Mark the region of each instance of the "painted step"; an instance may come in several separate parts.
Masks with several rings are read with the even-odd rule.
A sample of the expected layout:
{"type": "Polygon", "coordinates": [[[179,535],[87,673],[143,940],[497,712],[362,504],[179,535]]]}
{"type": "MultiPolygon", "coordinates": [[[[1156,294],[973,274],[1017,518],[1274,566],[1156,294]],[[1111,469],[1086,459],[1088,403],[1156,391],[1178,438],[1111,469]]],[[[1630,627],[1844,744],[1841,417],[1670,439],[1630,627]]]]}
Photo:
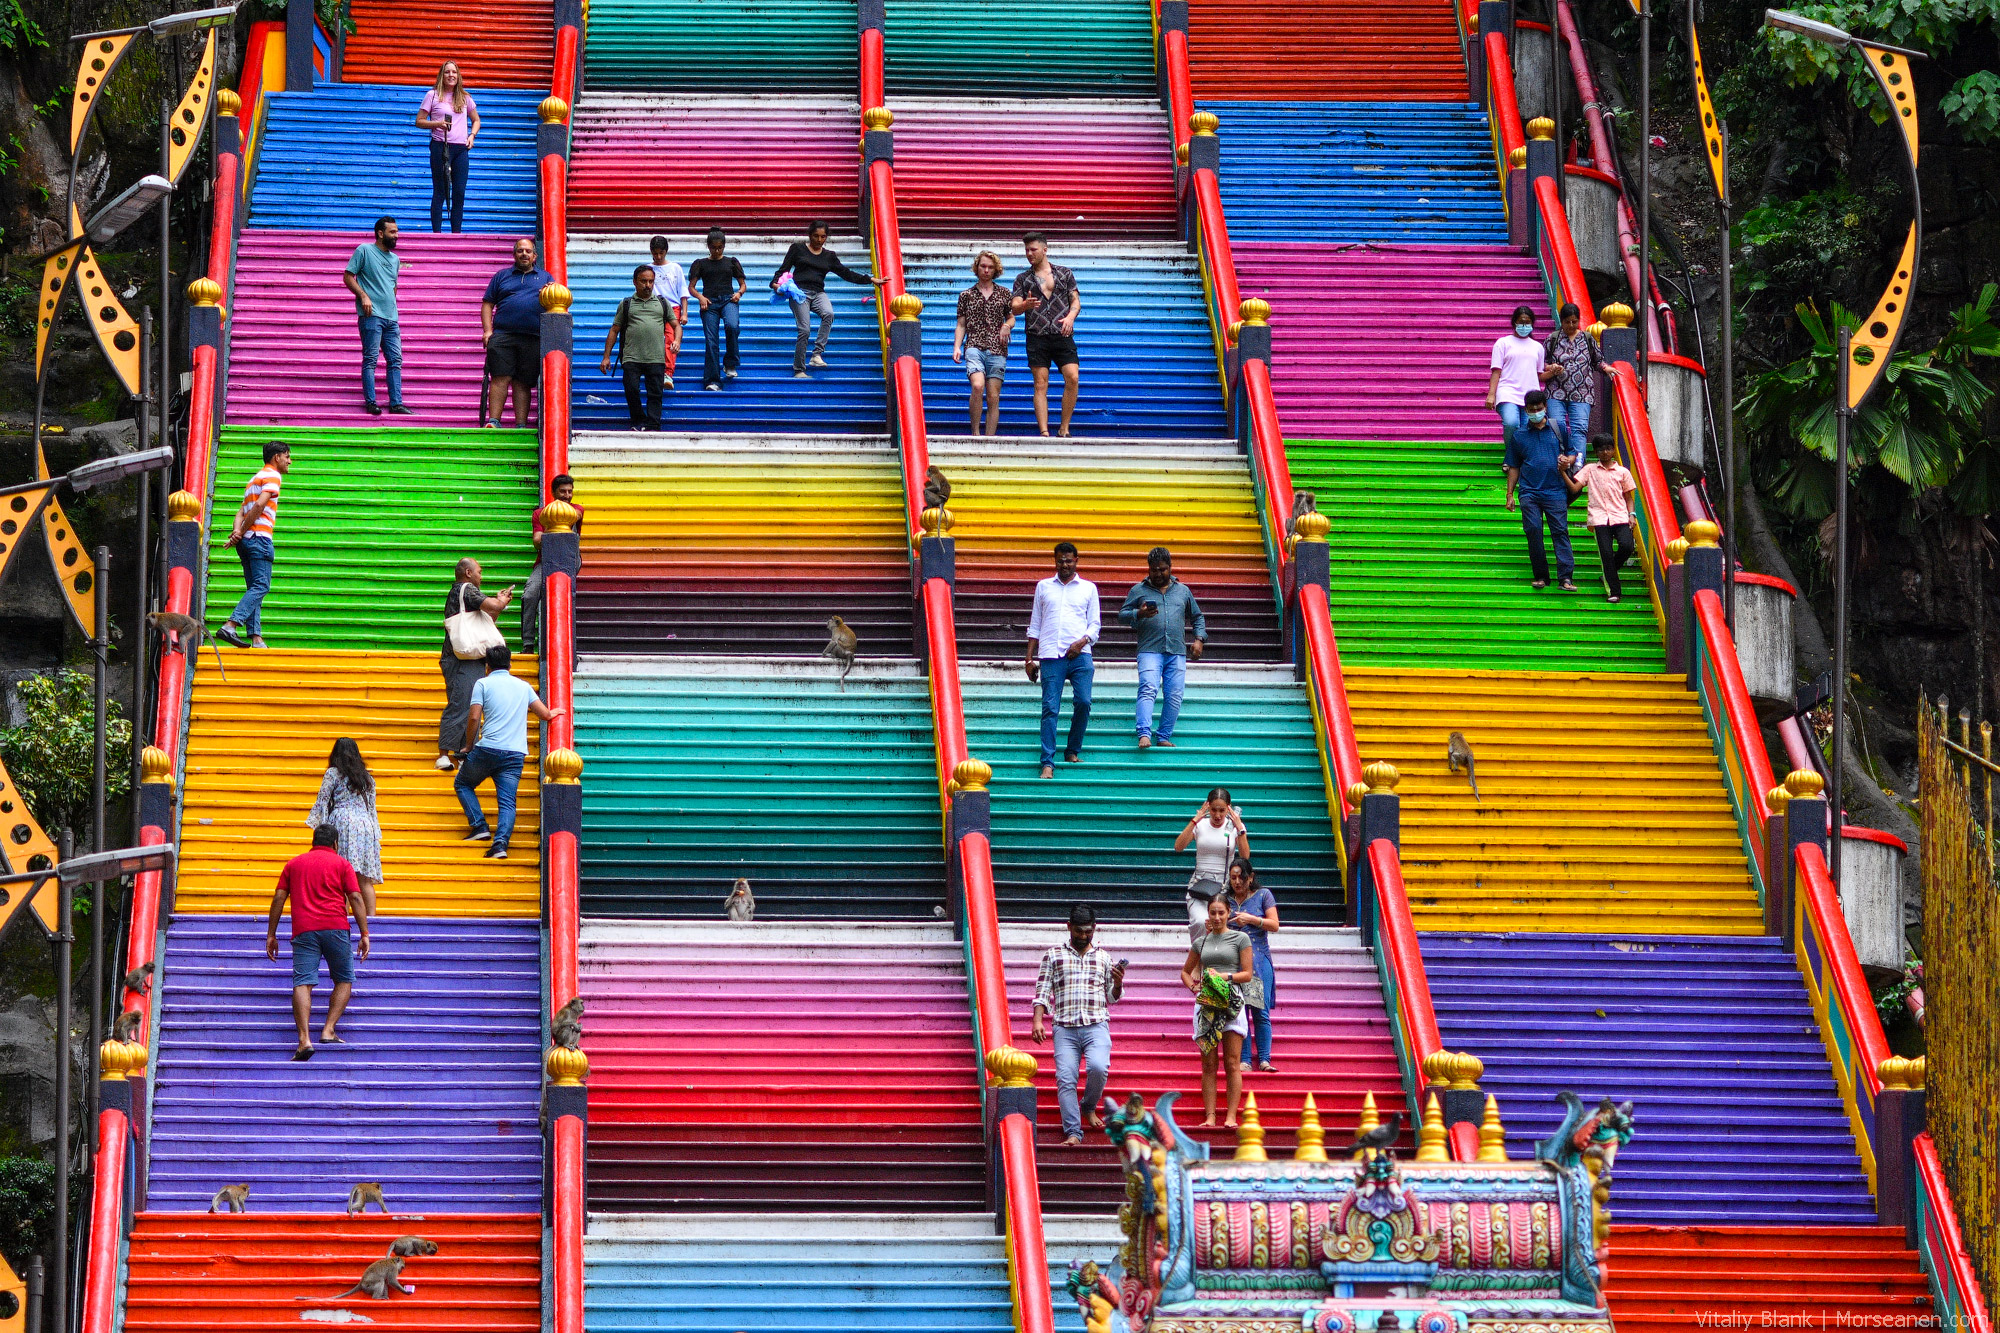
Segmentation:
{"type": "MultiPolygon", "coordinates": [[[[569,226],[577,232],[624,232],[636,236],[638,250],[655,231],[673,235],[705,234],[712,225],[733,233],[803,235],[809,220],[824,220],[835,226],[858,215],[856,152],[860,107],[846,96],[716,96],[592,91],[583,96],[573,121],[568,194],[569,226]],[[634,188],[645,181],[671,182],[671,188],[634,188]]],[[[753,280],[752,299],[765,300],[768,274],[753,280]]],[[[730,43],[741,40],[732,11],[730,43]]],[[[703,251],[682,253],[683,266],[703,251]]]]}
{"type": "Polygon", "coordinates": [[[1277,8],[1247,0],[1192,0],[1189,11],[1188,58],[1196,98],[1286,102],[1302,97],[1322,101],[1466,101],[1470,95],[1451,0],[1433,0],[1386,9],[1349,0],[1307,0],[1277,8]]]}
{"type": "MultiPolygon", "coordinates": [[[[251,227],[369,230],[379,216],[394,216],[407,234],[423,231],[428,226],[431,192],[428,133],[412,125],[426,87],[321,83],[310,92],[268,92],[248,218],[251,227]]],[[[482,122],[467,174],[464,231],[535,236],[537,184],[536,128],[542,91],[474,90],[482,122]]]]}
{"type": "Polygon", "coordinates": [[[932,436],[931,457],[952,479],[957,551],[956,618],[960,659],[1019,659],[1038,581],[1053,574],[1053,546],[1071,540],[1081,549],[1080,573],[1098,585],[1104,636],[1092,654],[1099,662],[1132,660],[1138,633],[1116,619],[1130,588],[1147,576],[1147,552],[1163,544],[1175,555],[1175,573],[1196,595],[1207,621],[1207,650],[1193,672],[1218,662],[1271,662],[1282,658],[1283,646],[1249,470],[1232,445],[1135,443],[1056,451],[1046,443],[932,436]]]}
{"type": "MultiPolygon", "coordinates": [[[[260,651],[223,648],[229,681],[219,679],[212,652],[196,666],[189,728],[175,906],[177,913],[252,913],[266,910],[282,864],[311,846],[305,820],[316,798],[334,740],[355,738],[377,783],[385,881],[378,891],[378,911],[391,916],[533,917],[540,913],[538,737],[532,721],[510,857],[504,862],[483,857],[488,844],[462,842],[466,827],[449,775],[436,770],[438,719],[444,700],[437,653],[270,649],[260,651]]],[[[532,682],[538,669],[534,658],[516,657],[513,672],[532,682]]],[[[480,795],[490,827],[497,807],[490,783],[480,795]]]]}
{"type": "MultiPolygon", "coordinates": [[[[293,469],[285,478],[276,533],[280,565],[262,612],[267,641],[290,648],[439,650],[444,640],[443,609],[458,559],[470,555],[482,565],[483,586],[492,592],[524,584],[534,559],[530,524],[540,496],[538,442],[531,432],[504,430],[334,430],[229,427],[223,434],[216,467],[223,512],[261,464],[264,443],[282,440],[293,447],[293,469]]],[[[216,523],[210,532],[211,608],[226,609],[241,592],[240,563],[227,542],[227,523],[216,523]]],[[[509,640],[518,647],[521,604],[518,596],[498,621],[509,640]]]]}
{"type": "Polygon", "coordinates": [[[378,1181],[391,1208],[403,1213],[535,1211],[541,1192],[540,1084],[542,1000],[539,933],[536,923],[379,917],[371,924],[371,955],[357,960],[354,996],[338,1029],[345,1045],[318,1041],[332,985],[325,973],[315,991],[311,1029],[318,1052],[306,1063],[291,1060],[297,1037],[290,1010],[290,929],[280,927],[278,962],[264,959],[264,917],[180,915],[169,928],[159,994],[161,1029],[150,1140],[150,1208],[201,1213],[221,1186],[249,1182],[251,1217],[274,1212],[340,1213],[353,1182],[378,1181]]]}
{"type": "Polygon", "coordinates": [[[433,86],[440,66],[447,61],[457,63],[471,97],[481,103],[488,88],[516,88],[545,94],[551,84],[555,34],[551,0],[508,0],[508,4],[469,9],[425,10],[421,24],[411,25],[408,10],[390,0],[355,0],[348,11],[356,30],[348,34],[342,49],[341,78],[348,82],[433,86]]]}
{"type": "MultiPolygon", "coordinates": [[[[1073,270],[1083,304],[1075,326],[1081,384],[1072,427],[1074,435],[1180,440],[1227,435],[1214,342],[1197,260],[1178,244],[1066,242],[1051,259],[1073,270]]],[[[973,284],[972,261],[981,250],[991,250],[1003,259],[1002,285],[1009,287],[1025,265],[1018,236],[984,241],[910,241],[903,250],[907,287],[924,302],[927,327],[924,386],[927,424],[934,435],[968,423],[969,386],[964,367],[951,357],[958,295],[973,284]]],[[[1026,359],[1026,321],[1017,318],[1011,339],[1002,402],[1002,434],[1027,437],[1038,433],[1032,403],[1033,376],[1026,359]]],[[[1061,379],[1051,372],[1050,429],[1059,426],[1061,379]]]]}
{"type": "Polygon", "coordinates": [[[1939,1326],[1917,1252],[1906,1248],[1901,1228],[1864,1226],[1716,1227],[1653,1227],[1613,1225],[1610,1243],[1618,1260],[1610,1267],[1604,1295],[1618,1325],[1668,1333],[1686,1333],[1735,1321],[1738,1327],[1830,1326],[1919,1328],[1939,1326]]]}
{"type": "MultiPolygon", "coordinates": [[[[1272,307],[1272,384],[1282,428],[1290,440],[1460,442],[1481,444],[1477,457],[1496,477],[1502,452],[1499,418],[1484,405],[1493,342],[1509,330],[1512,311],[1524,303],[1534,310],[1542,334],[1553,328],[1538,262],[1504,245],[1343,245],[1322,241],[1235,239],[1236,203],[1229,204],[1233,251],[1242,296],[1264,298],[1272,307]],[[1411,312],[1431,308],[1442,299],[1453,311],[1447,320],[1410,319],[1411,312]]],[[[1382,452],[1401,468],[1399,484],[1424,477],[1410,465],[1428,462],[1432,445],[1421,443],[1382,452]]]]}
{"type": "Polygon", "coordinates": [[[701,0],[597,0],[591,7],[585,51],[587,84],[593,91],[656,89],[750,92],[819,92],[846,95],[855,88],[857,76],[856,8],[852,0],[788,0],[781,10],[726,9],[701,0]]]}
{"type": "MultiPolygon", "coordinates": [[[[1665,666],[1663,643],[1642,560],[1620,570],[1621,600],[1613,604],[1584,502],[1567,512],[1577,591],[1534,587],[1519,515],[1505,509],[1505,482],[1493,446],[1296,440],[1286,444],[1295,486],[1314,491],[1331,524],[1331,609],[1345,664],[1425,670],[1469,669],[1659,673],[1665,666]]],[[[1550,544],[1551,578],[1561,573],[1550,544]]]]}
{"type": "Polygon", "coordinates": [[[868,662],[840,686],[832,663],[778,658],[607,657],[585,656],[576,680],[578,750],[586,761],[581,897],[585,915],[720,918],[723,900],[738,875],[750,878],[762,917],[780,919],[851,917],[936,919],[943,915],[944,893],[937,778],[928,681],[915,665],[868,662]]]}
{"type": "Polygon", "coordinates": [[[1350,666],[1345,673],[1349,702],[1362,754],[1392,762],[1401,773],[1403,873],[1413,915],[1420,929],[1623,932],[1660,935],[1761,933],[1762,917],[1728,794],[1698,702],[1679,677],[1642,674],[1405,670],[1350,666]],[[1464,775],[1450,775],[1445,754],[1451,732],[1461,731],[1473,750],[1480,791],[1476,799],[1464,775]],[[1610,771],[1620,774],[1619,793],[1590,797],[1586,815],[1576,805],[1610,771]]]}
{"type": "MultiPolygon", "coordinates": [[[[871,289],[834,278],[827,286],[837,312],[822,368],[810,368],[808,380],[795,379],[796,324],[790,304],[772,304],[768,283],[778,272],[792,237],[731,237],[729,253],[743,265],[749,290],[740,305],[740,374],[716,392],[704,389],[704,341],[698,301],[690,297],[687,327],[674,371],[675,387],[664,395],[664,425],[671,432],[757,432],[881,434],[885,428],[880,324],[871,289]]],[[[622,366],[614,359],[610,373],[601,369],[605,340],[620,301],[633,294],[632,271],[637,264],[650,262],[649,234],[572,238],[570,257],[578,354],[572,389],[572,417],[578,430],[628,430],[631,422],[622,387],[622,366]]],[[[670,235],[669,258],[687,268],[706,253],[703,235],[670,235]]],[[[855,271],[870,272],[869,248],[857,239],[835,237],[829,245],[855,271]]]]}
{"type": "MultiPolygon", "coordinates": [[[[363,410],[360,345],[354,298],[343,286],[343,273],[356,246],[373,241],[371,231],[304,231],[257,227],[244,231],[239,242],[235,295],[230,322],[230,367],[226,420],[236,426],[352,427],[394,425],[400,428],[479,429],[483,367],[479,305],[489,280],[511,265],[511,239],[501,234],[430,236],[413,214],[404,214],[398,251],[405,264],[398,285],[399,328],[403,347],[403,392],[412,417],[372,417],[363,410]]],[[[377,404],[390,404],[386,364],[377,359],[377,404]]]]}
{"type": "MultiPolygon", "coordinates": [[[[992,845],[996,888],[1003,920],[1060,922],[1077,900],[1091,902],[1104,921],[1185,923],[1184,888],[1193,868],[1193,851],[1175,854],[1172,843],[1213,786],[1228,786],[1250,830],[1251,851],[1261,880],[1276,895],[1285,919],[1304,926],[1339,923],[1343,906],[1337,855],[1307,697],[1285,668],[1198,664],[1191,672],[1174,748],[1136,749],[1131,728],[1137,678],[1131,667],[1107,663],[1096,670],[1093,734],[1087,736],[1082,764],[1057,763],[1054,781],[1038,780],[1040,689],[1027,683],[1018,665],[964,665],[961,669],[969,749],[992,765],[992,845]]],[[[1072,709],[1066,690],[1056,745],[1065,745],[1072,709]]]]}
{"type": "Polygon", "coordinates": [[[130,1330],[173,1330],[177,1333],[292,1329],[316,1323],[358,1323],[409,1330],[535,1330],[541,1322],[541,1219],[533,1212],[336,1217],[274,1212],[208,1216],[149,1211],[138,1214],[130,1237],[124,1327],[130,1330]],[[400,1280],[416,1292],[380,1302],[365,1296],[333,1298],[405,1233],[436,1241],[438,1254],[408,1259],[400,1280]]]}
{"type": "Polygon", "coordinates": [[[897,96],[890,100],[895,115],[897,208],[903,238],[1013,235],[1040,229],[1051,237],[1055,262],[1062,262],[1061,243],[1080,240],[1167,241],[1177,236],[1173,149],[1165,117],[1153,99],[962,100],[897,96]]]}
{"type": "Polygon", "coordinates": [[[1223,101],[1204,96],[1199,105],[1218,116],[1223,147],[1219,177],[1232,240],[1502,244],[1506,238],[1504,209],[1496,183],[1485,114],[1475,103],[1455,101],[1223,101]]]}
{"type": "Polygon", "coordinates": [[[614,1212],[975,1210],[984,1206],[987,1188],[979,1071],[966,996],[963,949],[947,925],[590,921],[583,926],[578,971],[591,1065],[590,1208],[614,1212]],[[717,1044],[713,1023],[681,1003],[681,984],[726,957],[739,975],[727,1001],[732,1024],[759,1035],[748,1044],[717,1044]]]}
{"type": "MultiPolygon", "coordinates": [[[[1640,1131],[1619,1156],[1611,1206],[1619,1223],[1674,1227],[1719,1224],[1782,1226],[1874,1221],[1868,1184],[1797,962],[1776,937],[1697,937],[1424,934],[1421,946],[1445,1047],[1473,1051],[1486,1062],[1481,1087],[1500,1099],[1512,1156],[1525,1155],[1561,1121],[1557,1092],[1570,1089],[1591,1101],[1606,1095],[1635,1101],[1640,1131]],[[1755,1155],[1716,1156],[1717,1126],[1757,1141],[1755,1155]]],[[[1622,1250],[1618,1271],[1630,1274],[1622,1250]]]]}
{"type": "Polygon", "coordinates": [[[827,620],[837,614],[855,631],[866,657],[909,657],[913,619],[905,501],[899,456],[887,438],[742,437],[589,434],[576,436],[570,458],[581,498],[603,497],[590,512],[577,611],[579,641],[584,652],[690,654],[753,653],[818,658],[829,639],[827,620]]]}
{"type": "MultiPolygon", "coordinates": [[[[1255,1094],[1273,1158],[1295,1151],[1298,1116],[1306,1093],[1314,1097],[1330,1149],[1351,1141],[1364,1096],[1373,1093],[1383,1114],[1403,1109],[1402,1082],[1374,963],[1355,931],[1288,927],[1271,939],[1278,1000],[1272,1012],[1272,1060],[1279,1074],[1246,1072],[1242,1085],[1255,1094]]],[[[1124,997],[1111,1008],[1112,1055],[1106,1095],[1119,1104],[1136,1091],[1151,1105],[1161,1093],[1181,1091],[1175,1119],[1223,1155],[1234,1151],[1234,1132],[1201,1129],[1200,1054],[1192,1039],[1193,1004],[1178,975],[1189,950],[1186,926],[1101,925],[1096,943],[1114,958],[1129,958],[1124,997]]],[[[1052,1047],[1039,1047],[1038,1170],[1045,1210],[1113,1216],[1125,1192],[1115,1147],[1101,1130],[1088,1130],[1083,1148],[1063,1148],[1052,1047]]],[[[1003,927],[1009,995],[1017,1044],[1029,1033],[1039,960],[1047,949],[1067,939],[1065,927],[1003,927]]],[[[1218,1091],[1218,1121],[1226,1107],[1226,1086],[1218,1091]]],[[[1292,919],[1281,899],[1280,921],[1292,919]]]]}
{"type": "Polygon", "coordinates": [[[888,91],[892,97],[907,93],[1032,96],[1149,96],[1156,86],[1150,7],[1139,0],[1029,0],[1025,3],[977,0],[968,5],[940,0],[890,0],[886,10],[884,55],[888,91]],[[1051,44],[1062,53],[1051,60],[1051,44]]]}

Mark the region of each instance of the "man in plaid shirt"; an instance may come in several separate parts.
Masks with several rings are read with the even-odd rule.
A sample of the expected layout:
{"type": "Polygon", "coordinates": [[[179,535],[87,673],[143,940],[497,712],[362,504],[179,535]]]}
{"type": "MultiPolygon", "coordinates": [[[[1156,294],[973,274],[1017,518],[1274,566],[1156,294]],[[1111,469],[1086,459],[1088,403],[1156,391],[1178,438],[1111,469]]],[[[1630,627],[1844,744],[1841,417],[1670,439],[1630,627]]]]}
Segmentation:
{"type": "Polygon", "coordinates": [[[1108,1074],[1111,1044],[1107,1008],[1121,997],[1126,961],[1113,962],[1093,944],[1096,922],[1093,908],[1079,902],[1069,915],[1069,942],[1048,948],[1041,961],[1034,1001],[1032,1037],[1039,1044],[1048,1041],[1051,1018],[1054,1024],[1057,1083],[1065,1146],[1080,1146],[1083,1141],[1083,1122],[1076,1088],[1080,1062],[1086,1069],[1084,1100],[1090,1107],[1090,1123],[1094,1128],[1105,1125],[1098,1108],[1108,1074]]]}

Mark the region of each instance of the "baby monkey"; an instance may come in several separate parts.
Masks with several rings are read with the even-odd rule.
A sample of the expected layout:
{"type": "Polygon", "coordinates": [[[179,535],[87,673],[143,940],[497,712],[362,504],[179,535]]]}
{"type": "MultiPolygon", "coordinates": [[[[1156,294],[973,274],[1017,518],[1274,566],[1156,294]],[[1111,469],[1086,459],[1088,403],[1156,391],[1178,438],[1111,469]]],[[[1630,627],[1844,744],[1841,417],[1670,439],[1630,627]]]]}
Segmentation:
{"type": "Polygon", "coordinates": [[[220,1212],[247,1213],[247,1196],[251,1188],[248,1183],[225,1186],[214,1195],[208,1213],[213,1214],[220,1212]]]}
{"type": "Polygon", "coordinates": [[[347,1199],[346,1212],[350,1217],[360,1215],[371,1202],[385,1215],[388,1211],[380,1184],[376,1182],[359,1182],[353,1186],[347,1199]]]}
{"type": "Polygon", "coordinates": [[[219,647],[203,622],[183,614],[166,611],[159,611],[147,614],[148,623],[170,641],[172,650],[181,652],[186,657],[188,641],[192,638],[197,650],[202,639],[206,638],[215,656],[222,679],[226,684],[227,678],[219,647]]]}

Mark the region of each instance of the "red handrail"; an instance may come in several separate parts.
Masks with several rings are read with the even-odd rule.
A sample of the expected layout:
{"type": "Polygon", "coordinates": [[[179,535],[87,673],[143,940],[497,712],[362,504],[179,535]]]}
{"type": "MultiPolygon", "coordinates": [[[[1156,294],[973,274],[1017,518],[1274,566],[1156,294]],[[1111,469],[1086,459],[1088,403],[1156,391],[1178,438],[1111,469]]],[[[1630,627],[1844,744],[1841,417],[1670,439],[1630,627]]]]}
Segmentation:
{"type": "Polygon", "coordinates": [[[1939,1154],[1932,1135],[1927,1131],[1916,1136],[1913,1146],[1920,1190],[1928,1199],[1927,1206],[1936,1221],[1936,1234],[1945,1273],[1932,1272],[1933,1281],[1947,1293],[1958,1297],[1959,1308],[1939,1310],[1947,1325],[1964,1333],[1992,1333],[1992,1322],[1986,1306],[1977,1271],[1962,1233],[1939,1154]]]}
{"type": "MultiPolygon", "coordinates": [[[[106,1107],[98,1112],[99,1147],[94,1164],[89,1260],[86,1272],[80,1327],[83,1333],[110,1333],[117,1307],[116,1290],[119,1274],[119,1251],[123,1236],[123,1212],[127,1159],[132,1145],[131,1124],[124,1111],[106,1107]]],[[[66,1275],[56,1274],[55,1281],[67,1281],[66,1275]]]]}
{"type": "Polygon", "coordinates": [[[1595,322],[1596,315],[1576,250],[1557,183],[1552,177],[1541,177],[1533,182],[1542,227],[1549,242],[1549,259],[1555,267],[1559,290],[1564,301],[1578,304],[1582,323],[1588,325],[1595,322]]]}
{"type": "MultiPolygon", "coordinates": [[[[1726,723],[1726,734],[1736,746],[1743,763],[1755,827],[1761,829],[1770,812],[1766,794],[1776,785],[1754,706],[1727,626],[1723,604],[1717,592],[1703,588],[1695,593],[1692,600],[1695,621],[1707,644],[1707,651],[1720,683],[1724,716],[1717,724],[1726,723]]],[[[1752,847],[1760,846],[1760,839],[1751,838],[1752,847]]]]}
{"type": "MultiPolygon", "coordinates": [[[[1443,1050],[1419,942],[1413,922],[1400,869],[1399,848],[1387,839],[1379,838],[1370,843],[1366,852],[1375,887],[1379,943],[1395,985],[1398,1013],[1414,1080],[1421,1089],[1428,1057],[1443,1050]]],[[[1479,1147],[1477,1127],[1462,1121],[1447,1131],[1453,1158],[1460,1161],[1475,1161],[1479,1147]]]]}
{"type": "MultiPolygon", "coordinates": [[[[1211,170],[1200,170],[1193,174],[1192,186],[1203,253],[1206,259],[1216,307],[1215,322],[1218,345],[1225,350],[1236,344],[1232,321],[1240,315],[1241,300],[1217,177],[1211,170]]],[[[1288,514],[1290,501],[1288,493],[1283,502],[1288,514]]]]}
{"type": "Polygon", "coordinates": [[[1484,39],[1488,79],[1492,94],[1490,117],[1499,141],[1497,171],[1503,183],[1511,166],[1513,150],[1525,147],[1525,139],[1511,67],[1506,36],[1498,32],[1490,32],[1484,39]]]}
{"type": "Polygon", "coordinates": [[[1180,149],[1191,141],[1191,122],[1194,106],[1187,50],[1187,34],[1179,30],[1170,30],[1162,34],[1162,45],[1166,63],[1170,126],[1177,157],[1180,149]]]}
{"type": "Polygon", "coordinates": [[[1824,960],[1834,997],[1847,1016],[1849,1029],[1857,1048],[1856,1063],[1871,1103],[1882,1088],[1878,1066],[1892,1054],[1851,940],[1823,851],[1816,843],[1800,844],[1796,856],[1802,908],[1816,917],[1825,954],[1824,960]]]}

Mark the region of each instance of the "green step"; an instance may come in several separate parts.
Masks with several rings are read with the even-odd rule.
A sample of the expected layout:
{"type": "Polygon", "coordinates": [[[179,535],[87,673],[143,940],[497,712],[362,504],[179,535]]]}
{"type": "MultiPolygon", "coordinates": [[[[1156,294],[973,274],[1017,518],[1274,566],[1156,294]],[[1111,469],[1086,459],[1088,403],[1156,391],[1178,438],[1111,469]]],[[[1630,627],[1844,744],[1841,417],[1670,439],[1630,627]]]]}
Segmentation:
{"type": "MultiPolygon", "coordinates": [[[[489,593],[524,583],[534,558],[530,521],[540,495],[538,440],[533,430],[248,428],[224,429],[218,451],[206,620],[219,628],[244,590],[239,560],[225,541],[245,484],[262,465],[263,443],[281,440],[293,446],[293,465],[284,482],[275,532],[276,559],[271,590],[262,607],[264,635],[271,647],[438,651],[444,640],[444,607],[460,557],[477,558],[489,593]]],[[[499,621],[511,644],[519,647],[519,594],[499,621]]]]}
{"type": "Polygon", "coordinates": [[[1308,697],[1279,671],[1208,668],[1193,663],[1173,747],[1137,750],[1134,723],[1136,683],[1130,670],[1099,666],[1083,762],[1072,766],[1060,757],[1072,711],[1067,690],[1059,722],[1055,779],[1039,779],[1040,692],[1021,677],[973,676],[963,683],[969,751],[992,765],[992,838],[995,881],[1003,915],[1008,920],[1058,920],[1079,900],[1091,902],[1107,920],[1185,921],[1184,889],[1193,867],[1193,852],[1175,853],[1171,844],[1214,786],[1228,787],[1251,832],[1253,859],[1261,881],[1276,894],[1285,920],[1318,925],[1338,921],[1342,899],[1337,850],[1308,697]]]}
{"type": "Polygon", "coordinates": [[[1642,566],[1636,561],[1624,567],[1621,603],[1605,601],[1600,562],[1581,498],[1570,509],[1571,540],[1576,559],[1577,593],[1533,589],[1520,519],[1504,508],[1505,482],[1498,449],[1489,443],[1288,440],[1286,446],[1293,486],[1314,492],[1331,525],[1331,607],[1342,658],[1347,665],[1437,669],[1500,669],[1656,672],[1664,670],[1664,653],[1642,566]]]}
{"type": "MultiPolygon", "coordinates": [[[[1062,95],[1148,97],[1156,93],[1151,6],[1144,0],[1033,0],[944,3],[939,0],[886,0],[885,75],[890,93],[1022,97],[1062,95]]],[[[1020,133],[1033,137],[1037,127],[1024,124],[1020,133]]]]}
{"type": "Polygon", "coordinates": [[[585,761],[581,894],[586,915],[719,917],[724,896],[738,875],[751,879],[761,919],[853,916],[934,918],[943,904],[942,830],[928,684],[916,671],[856,672],[841,690],[830,665],[770,669],[738,660],[725,672],[708,672],[648,658],[586,663],[576,679],[576,746],[585,761]]]}
{"type": "Polygon", "coordinates": [[[709,0],[595,0],[589,7],[585,55],[587,83],[592,91],[679,90],[721,94],[833,92],[851,100],[858,80],[857,12],[853,0],[754,0],[725,6],[709,0]]]}

